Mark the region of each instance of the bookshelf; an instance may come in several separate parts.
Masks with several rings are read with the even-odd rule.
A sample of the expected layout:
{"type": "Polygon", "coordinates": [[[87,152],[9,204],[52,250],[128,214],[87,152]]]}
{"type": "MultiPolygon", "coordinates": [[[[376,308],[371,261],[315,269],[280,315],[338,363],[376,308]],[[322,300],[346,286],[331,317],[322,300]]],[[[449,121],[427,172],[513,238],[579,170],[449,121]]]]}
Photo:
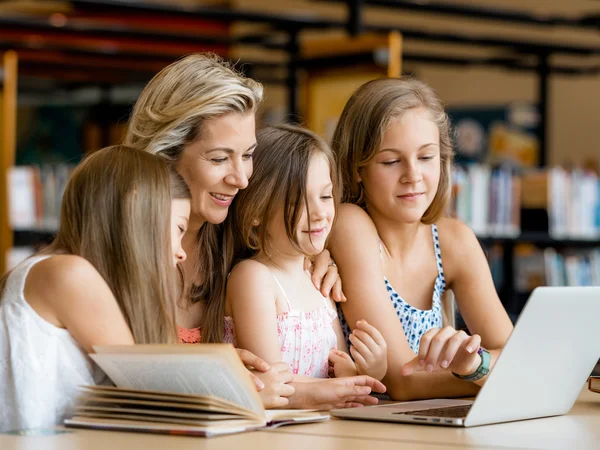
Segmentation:
{"type": "Polygon", "coordinates": [[[13,244],[13,237],[8,218],[8,187],[5,181],[5,175],[10,167],[14,165],[16,150],[16,115],[17,93],[18,61],[17,53],[13,51],[6,51],[2,57],[3,67],[2,94],[0,101],[1,106],[0,137],[1,141],[0,150],[0,268],[0,274],[4,273],[6,266],[6,256],[8,249],[12,248],[13,244]]]}
{"type": "Polygon", "coordinates": [[[510,237],[492,236],[477,236],[481,243],[486,244],[529,243],[543,247],[579,247],[583,248],[592,247],[600,247],[600,239],[579,239],[573,238],[557,239],[550,236],[547,232],[537,231],[524,231],[514,238],[510,237]]]}
{"type": "Polygon", "coordinates": [[[489,260],[496,288],[505,307],[513,320],[519,315],[531,290],[537,286],[546,285],[581,285],[600,284],[600,178],[596,171],[591,170],[551,168],[547,169],[533,168],[495,167],[485,164],[457,164],[455,170],[452,211],[455,216],[469,225],[476,234],[489,260]]]}

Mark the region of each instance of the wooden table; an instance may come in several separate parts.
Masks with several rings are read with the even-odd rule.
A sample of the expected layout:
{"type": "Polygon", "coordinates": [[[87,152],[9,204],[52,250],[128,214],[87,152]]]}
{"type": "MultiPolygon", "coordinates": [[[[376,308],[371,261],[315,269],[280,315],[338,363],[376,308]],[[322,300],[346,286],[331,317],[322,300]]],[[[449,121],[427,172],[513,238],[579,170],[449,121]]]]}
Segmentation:
{"type": "Polygon", "coordinates": [[[600,394],[589,392],[586,387],[582,391],[576,403],[568,415],[555,417],[468,428],[460,428],[424,425],[393,424],[378,422],[370,422],[343,420],[332,420],[319,424],[307,424],[300,427],[283,427],[272,432],[280,434],[322,436],[354,439],[361,442],[364,447],[379,445],[386,442],[428,445],[438,448],[533,449],[558,449],[563,450],[600,449],[600,394]]]}
{"type": "Polygon", "coordinates": [[[466,429],[421,425],[396,424],[332,419],[325,423],[290,426],[271,431],[257,432],[207,439],[202,438],[70,429],[64,434],[31,437],[0,434],[0,449],[5,450],[114,450],[203,449],[215,450],[228,449],[252,450],[257,449],[316,450],[401,449],[427,450],[456,449],[558,449],[563,450],[600,449],[600,394],[595,394],[584,389],[570,413],[565,416],[477,427],[466,429]]]}

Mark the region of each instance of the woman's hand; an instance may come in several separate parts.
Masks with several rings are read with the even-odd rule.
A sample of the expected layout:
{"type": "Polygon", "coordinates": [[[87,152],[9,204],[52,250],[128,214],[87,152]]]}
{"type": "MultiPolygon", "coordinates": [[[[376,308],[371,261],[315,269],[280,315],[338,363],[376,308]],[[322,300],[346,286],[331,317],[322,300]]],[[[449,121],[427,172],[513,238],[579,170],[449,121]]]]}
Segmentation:
{"type": "MultiPolygon", "coordinates": [[[[258,372],[265,372],[269,370],[270,366],[263,360],[252,353],[244,349],[235,348],[242,362],[249,370],[253,369],[258,372]]],[[[258,377],[251,370],[250,375],[256,388],[260,392],[265,386],[262,380],[258,377]]]]}
{"type": "Polygon", "coordinates": [[[285,363],[279,362],[271,365],[271,368],[265,372],[254,372],[253,376],[260,380],[264,387],[259,391],[259,395],[263,403],[265,409],[281,408],[289,405],[289,398],[295,394],[295,388],[288,383],[293,381],[294,375],[289,370],[289,366],[285,363]]]}
{"type": "Polygon", "coordinates": [[[352,344],[349,349],[350,353],[356,364],[356,367],[359,375],[368,375],[378,380],[382,380],[387,371],[387,345],[382,335],[376,328],[369,324],[365,320],[361,320],[356,323],[356,327],[349,336],[350,343],[352,344]]]}
{"type": "Polygon", "coordinates": [[[349,377],[358,375],[357,366],[349,355],[342,351],[335,349],[331,349],[329,355],[329,376],[332,378],[336,378],[349,377]]]}
{"type": "Polygon", "coordinates": [[[416,357],[403,366],[401,375],[410,375],[417,371],[450,370],[459,375],[469,375],[475,372],[481,363],[481,358],[477,352],[481,343],[481,338],[477,334],[470,336],[463,331],[458,331],[451,327],[432,328],[423,335],[420,342],[419,352],[416,357]]]}
{"type": "Polygon", "coordinates": [[[331,259],[329,251],[326,249],[315,257],[313,262],[305,258],[305,268],[311,272],[311,278],[315,286],[321,293],[325,297],[330,297],[336,302],[345,302],[346,298],[342,290],[342,285],[335,262],[331,259]]]}
{"type": "Polygon", "coordinates": [[[385,386],[380,382],[370,377],[362,376],[328,379],[320,379],[313,382],[301,382],[293,383],[296,389],[296,393],[290,402],[290,408],[308,409],[327,410],[341,408],[356,407],[366,405],[374,405],[378,403],[378,399],[369,395],[372,391],[382,393],[386,390],[385,386]]]}

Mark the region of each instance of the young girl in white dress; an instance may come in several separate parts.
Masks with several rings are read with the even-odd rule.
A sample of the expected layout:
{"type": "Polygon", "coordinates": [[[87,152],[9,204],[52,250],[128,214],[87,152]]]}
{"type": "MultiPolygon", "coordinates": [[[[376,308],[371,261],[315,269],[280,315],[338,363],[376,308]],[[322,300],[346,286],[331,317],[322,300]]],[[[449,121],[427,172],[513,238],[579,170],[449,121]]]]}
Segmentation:
{"type": "Polygon", "coordinates": [[[158,156],[124,147],[112,147],[94,152],[77,167],[66,187],[62,202],[60,225],[56,238],[46,250],[24,261],[0,280],[0,431],[56,426],[61,423],[76,398],[79,386],[105,382],[105,376],[88,356],[94,345],[127,345],[137,343],[176,343],[175,310],[177,278],[176,265],[187,257],[181,247],[181,238],[186,230],[190,212],[190,192],[183,179],[158,156]]]}

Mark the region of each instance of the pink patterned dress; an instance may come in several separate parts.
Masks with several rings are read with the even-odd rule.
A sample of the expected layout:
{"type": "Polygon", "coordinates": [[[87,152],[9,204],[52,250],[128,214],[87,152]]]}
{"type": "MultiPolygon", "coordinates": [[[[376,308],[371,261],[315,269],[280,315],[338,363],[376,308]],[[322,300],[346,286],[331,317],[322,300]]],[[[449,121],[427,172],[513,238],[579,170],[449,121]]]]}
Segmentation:
{"type": "MultiPolygon", "coordinates": [[[[332,324],[337,317],[337,312],[326,304],[326,300],[324,297],[322,307],[309,311],[302,311],[294,310],[281,284],[273,273],[274,279],[281,290],[288,306],[288,311],[277,315],[277,330],[281,352],[281,360],[289,365],[293,373],[316,378],[328,378],[328,358],[330,350],[337,348],[337,337],[332,324]]],[[[232,316],[225,316],[224,341],[233,343],[237,347],[234,324],[232,316]]]]}

